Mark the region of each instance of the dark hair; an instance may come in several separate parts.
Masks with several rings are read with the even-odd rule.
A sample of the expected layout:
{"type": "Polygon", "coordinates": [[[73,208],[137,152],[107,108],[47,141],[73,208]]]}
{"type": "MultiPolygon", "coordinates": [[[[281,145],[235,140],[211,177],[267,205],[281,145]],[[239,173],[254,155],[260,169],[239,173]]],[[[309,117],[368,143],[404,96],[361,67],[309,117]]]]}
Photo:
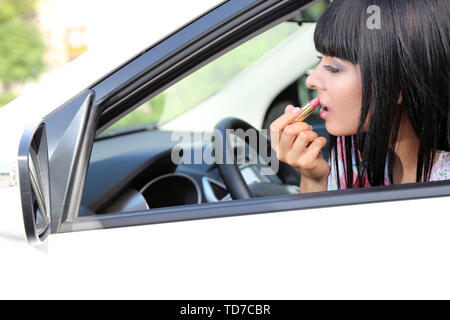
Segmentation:
{"type": "MultiPolygon", "coordinates": [[[[449,150],[450,134],[449,130],[450,82],[450,0],[334,0],[318,21],[314,36],[317,51],[325,55],[341,58],[360,65],[362,82],[362,104],[359,127],[356,135],[344,137],[330,136],[331,151],[334,158],[338,160],[337,139],[341,139],[342,150],[338,151],[345,156],[346,188],[360,187],[365,174],[372,186],[384,185],[384,171],[387,160],[390,181],[392,182],[393,152],[391,148],[396,142],[402,113],[406,112],[417,136],[420,140],[418,155],[416,182],[428,181],[431,171],[436,150],[449,150]],[[378,6],[381,19],[380,28],[368,28],[367,21],[371,15],[366,11],[370,5],[378,6]],[[357,170],[357,181],[353,184],[352,152],[357,170]],[[361,132],[367,116],[371,115],[367,132],[361,132]],[[403,99],[401,104],[396,104],[401,91],[403,99]],[[363,156],[359,162],[358,153],[363,156]]],[[[337,160],[334,164],[339,175],[337,160]]],[[[338,188],[342,187],[338,178],[338,188]]]]}

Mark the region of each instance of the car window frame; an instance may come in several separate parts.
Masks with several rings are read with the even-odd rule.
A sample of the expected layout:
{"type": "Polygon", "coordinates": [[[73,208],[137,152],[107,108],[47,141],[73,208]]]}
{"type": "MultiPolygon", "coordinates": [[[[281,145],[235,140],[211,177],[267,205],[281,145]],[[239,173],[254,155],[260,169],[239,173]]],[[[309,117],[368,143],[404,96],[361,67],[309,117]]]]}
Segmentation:
{"type": "Polygon", "coordinates": [[[335,207],[339,206],[410,200],[443,197],[449,197],[450,191],[450,180],[445,181],[438,181],[384,186],[365,188],[306,193],[291,195],[275,196],[211,203],[207,203],[169,207],[123,213],[111,213],[100,215],[79,217],[75,220],[67,221],[62,224],[59,232],[70,232],[100,229],[145,225],[196,220],[203,219],[218,218],[281,212],[335,207]]]}
{"type": "MultiPolygon", "coordinates": [[[[94,109],[101,110],[95,135],[97,136],[111,124],[136,108],[142,103],[155,96],[177,81],[210,62],[216,57],[236,47],[245,41],[286,20],[293,16],[307,4],[312,4],[318,1],[282,1],[270,0],[268,1],[253,1],[251,5],[226,17],[219,23],[203,34],[172,48],[173,50],[166,58],[146,65],[145,60],[149,58],[155,46],[135,59],[140,59],[140,69],[132,66],[132,61],[90,88],[94,92],[102,86],[107,94],[95,96],[94,109]],[[253,21],[255,30],[244,27],[253,21]],[[208,43],[212,37],[217,41],[213,44],[208,43]]],[[[129,213],[112,213],[105,215],[86,216],[62,221],[57,232],[66,232],[153,224],[159,223],[244,215],[281,211],[299,210],[356,204],[450,196],[450,181],[437,181],[418,184],[410,184],[310,193],[213,203],[207,203],[152,209],[150,215],[148,210],[129,213]]],[[[212,10],[220,10],[221,5],[212,10]]],[[[81,160],[89,162],[89,157],[81,160]]],[[[226,3],[236,3],[236,1],[229,1],[226,3]]]]}

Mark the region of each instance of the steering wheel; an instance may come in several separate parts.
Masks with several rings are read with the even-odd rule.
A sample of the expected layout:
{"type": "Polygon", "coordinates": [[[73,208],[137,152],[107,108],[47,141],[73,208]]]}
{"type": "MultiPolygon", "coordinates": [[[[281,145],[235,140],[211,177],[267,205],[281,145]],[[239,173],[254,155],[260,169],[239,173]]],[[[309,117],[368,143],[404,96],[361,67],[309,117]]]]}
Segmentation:
{"type": "Polygon", "coordinates": [[[297,188],[300,183],[300,173],[295,169],[289,165],[277,159],[275,151],[271,147],[270,139],[248,123],[240,119],[230,117],[223,119],[216,124],[212,138],[212,143],[216,162],[219,172],[232,199],[248,199],[254,197],[287,194],[294,193],[292,187],[297,188]],[[239,137],[249,144],[249,136],[244,133],[249,131],[256,136],[256,141],[253,141],[252,146],[256,151],[258,160],[260,156],[269,166],[274,159],[279,162],[276,174],[282,182],[258,182],[247,185],[236,160],[234,149],[231,144],[231,133],[239,137]],[[260,146],[267,146],[266,152],[259,151],[260,146]]]}

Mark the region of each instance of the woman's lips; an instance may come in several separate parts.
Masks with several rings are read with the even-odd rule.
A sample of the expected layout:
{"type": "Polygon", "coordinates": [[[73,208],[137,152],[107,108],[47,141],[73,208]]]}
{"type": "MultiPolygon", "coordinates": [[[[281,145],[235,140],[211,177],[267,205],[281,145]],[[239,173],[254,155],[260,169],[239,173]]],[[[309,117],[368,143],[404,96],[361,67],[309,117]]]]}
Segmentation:
{"type": "Polygon", "coordinates": [[[322,119],[326,119],[329,115],[331,111],[327,106],[321,103],[322,107],[320,111],[320,116],[322,119]]]}

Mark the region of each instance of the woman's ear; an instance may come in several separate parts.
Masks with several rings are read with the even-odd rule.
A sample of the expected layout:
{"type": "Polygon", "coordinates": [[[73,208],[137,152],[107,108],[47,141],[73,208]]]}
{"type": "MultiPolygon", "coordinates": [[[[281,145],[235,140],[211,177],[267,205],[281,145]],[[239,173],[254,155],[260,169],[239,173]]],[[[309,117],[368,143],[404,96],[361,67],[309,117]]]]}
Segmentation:
{"type": "Polygon", "coordinates": [[[401,104],[402,102],[403,97],[402,92],[403,91],[400,91],[399,96],[397,102],[397,104],[401,104]]]}

